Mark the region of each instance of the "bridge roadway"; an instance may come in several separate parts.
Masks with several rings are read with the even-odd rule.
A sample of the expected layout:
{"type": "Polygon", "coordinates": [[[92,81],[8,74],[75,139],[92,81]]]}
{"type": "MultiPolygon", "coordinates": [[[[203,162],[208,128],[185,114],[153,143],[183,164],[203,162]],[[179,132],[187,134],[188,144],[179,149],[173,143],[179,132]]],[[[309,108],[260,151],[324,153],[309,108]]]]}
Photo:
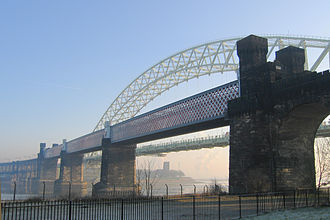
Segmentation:
{"type": "MultiPolygon", "coordinates": [[[[136,149],[136,156],[154,155],[167,153],[174,152],[196,150],[204,148],[225,147],[229,145],[229,137],[228,133],[223,135],[217,135],[197,138],[193,138],[176,141],[169,141],[161,143],[144,145],[136,149]]],[[[330,137],[330,125],[321,125],[316,134],[316,138],[330,137]]],[[[102,157],[99,155],[87,157],[86,159],[91,158],[100,158],[102,157]]]]}
{"type": "MultiPolygon", "coordinates": [[[[225,135],[218,135],[214,136],[204,137],[199,138],[182,140],[178,141],[172,141],[159,144],[152,144],[141,146],[136,149],[136,155],[139,156],[158,154],[190,150],[195,150],[204,148],[223,147],[229,145],[229,136],[225,135]]],[[[79,148],[86,153],[101,150],[102,139],[105,133],[104,129],[81,137],[68,142],[68,148],[67,152],[71,153],[75,152],[79,152],[79,148]]],[[[46,149],[46,158],[50,158],[59,156],[63,145],[60,145],[46,149]]],[[[330,125],[321,125],[316,134],[316,137],[330,137],[330,125]]]]}
{"type": "MultiPolygon", "coordinates": [[[[239,88],[238,81],[234,81],[229,83],[198,94],[173,103],[109,127],[110,133],[111,143],[123,144],[140,143],[162,138],[203,130],[230,125],[226,118],[227,102],[238,97],[239,97],[239,88]]],[[[66,147],[66,153],[86,153],[101,150],[102,140],[106,135],[107,129],[103,129],[70,141],[65,143],[66,147]]],[[[45,149],[45,158],[50,158],[59,157],[64,144],[45,149]]]]}

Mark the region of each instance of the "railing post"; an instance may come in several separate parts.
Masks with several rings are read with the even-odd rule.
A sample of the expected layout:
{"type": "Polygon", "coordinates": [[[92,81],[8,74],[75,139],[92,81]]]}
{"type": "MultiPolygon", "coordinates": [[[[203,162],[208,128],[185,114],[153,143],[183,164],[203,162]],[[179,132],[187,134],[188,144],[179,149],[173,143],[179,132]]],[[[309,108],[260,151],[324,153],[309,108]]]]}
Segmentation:
{"type": "Polygon", "coordinates": [[[180,185],[180,190],[181,198],[183,195],[183,189],[181,183],[180,185]]]}
{"type": "Polygon", "coordinates": [[[42,193],[43,197],[42,196],[44,202],[45,198],[45,181],[43,181],[43,195],[42,193]]]}
{"type": "Polygon", "coordinates": [[[69,183],[69,196],[68,197],[70,202],[71,200],[71,180],[69,183]]]}
{"type": "Polygon", "coordinates": [[[165,184],[166,190],[166,196],[168,199],[168,186],[169,185],[165,184]]]}
{"type": "Polygon", "coordinates": [[[317,192],[317,196],[318,198],[317,197],[318,207],[320,204],[320,189],[318,189],[317,192]]]}
{"type": "Polygon", "coordinates": [[[150,185],[150,196],[152,199],[153,194],[152,196],[153,191],[153,187],[151,183],[150,185]]]}
{"type": "Polygon", "coordinates": [[[285,193],[283,191],[283,209],[287,208],[286,207],[285,200],[285,193]]]}
{"type": "Polygon", "coordinates": [[[14,188],[13,201],[15,201],[16,197],[16,181],[14,181],[14,188]]]}
{"type": "Polygon", "coordinates": [[[239,195],[239,218],[242,218],[241,207],[241,195],[239,195]]]}
{"type": "Polygon", "coordinates": [[[308,207],[308,193],[307,189],[305,193],[306,207],[308,207]]]}

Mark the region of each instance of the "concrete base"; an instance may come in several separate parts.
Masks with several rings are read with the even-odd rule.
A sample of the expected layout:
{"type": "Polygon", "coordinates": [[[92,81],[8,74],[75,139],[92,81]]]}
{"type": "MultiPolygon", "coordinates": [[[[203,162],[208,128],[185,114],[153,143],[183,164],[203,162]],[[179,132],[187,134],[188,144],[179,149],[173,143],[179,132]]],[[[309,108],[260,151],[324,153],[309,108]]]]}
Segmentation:
{"type": "Polygon", "coordinates": [[[87,182],[81,182],[77,183],[73,182],[70,186],[70,182],[65,182],[60,180],[56,180],[54,186],[54,193],[55,197],[60,198],[68,198],[71,190],[71,198],[78,198],[83,197],[87,195],[87,182]]]}

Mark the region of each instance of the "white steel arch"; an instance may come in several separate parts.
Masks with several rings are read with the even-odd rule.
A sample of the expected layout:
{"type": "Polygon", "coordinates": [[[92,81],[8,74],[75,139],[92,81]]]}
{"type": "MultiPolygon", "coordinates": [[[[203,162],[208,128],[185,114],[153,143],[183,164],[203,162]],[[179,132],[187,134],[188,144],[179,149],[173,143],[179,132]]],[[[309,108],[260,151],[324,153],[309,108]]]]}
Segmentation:
{"type": "MultiPolygon", "coordinates": [[[[194,78],[205,75],[210,74],[229,71],[237,71],[238,67],[238,59],[236,53],[236,42],[242,37],[234,38],[216,41],[196,46],[177,53],[161,61],[150,68],[139,76],[124,89],[108,108],[93,131],[103,129],[105,122],[108,121],[113,125],[133,117],[144,107],[156,97],[176,85],[194,78]]],[[[302,37],[279,35],[271,35],[262,37],[268,38],[268,53],[267,58],[277,50],[290,45],[305,49],[305,58],[306,56],[305,68],[314,72],[328,53],[330,63],[330,39],[322,38],[302,37]],[[319,53],[315,62],[309,65],[307,52],[311,48],[318,48],[319,53]]]]}

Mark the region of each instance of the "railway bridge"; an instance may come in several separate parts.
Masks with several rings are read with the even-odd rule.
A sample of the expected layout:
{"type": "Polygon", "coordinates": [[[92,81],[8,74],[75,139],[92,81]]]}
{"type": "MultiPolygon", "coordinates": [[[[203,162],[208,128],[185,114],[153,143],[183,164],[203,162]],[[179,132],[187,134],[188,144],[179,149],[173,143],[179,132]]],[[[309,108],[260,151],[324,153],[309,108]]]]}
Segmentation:
{"type": "MultiPolygon", "coordinates": [[[[86,195],[86,183],[83,179],[82,164],[84,153],[102,150],[102,158],[100,182],[93,186],[93,195],[105,195],[111,193],[116,185],[116,192],[131,193],[136,190],[135,169],[136,147],[138,143],[230,125],[230,159],[229,182],[231,193],[247,193],[259,191],[273,191],[315,187],[314,146],[315,135],[321,123],[330,114],[330,77],[329,70],[321,72],[315,71],[329,52],[330,40],[306,38],[277,36],[260,37],[252,35],[246,37],[213,42],[195,47],[176,54],[155,65],[142,74],[125,89],[108,108],[92,133],[83,136],[70,141],[63,140],[62,144],[47,148],[42,142],[38,157],[30,162],[20,162],[21,166],[30,167],[21,169],[27,172],[20,178],[26,180],[23,188],[39,194],[45,185],[49,188],[45,191],[65,196],[72,185],[72,193],[86,195]],[[238,79],[228,83],[143,114],[137,115],[143,107],[163,92],[178,84],[199,76],[234,70],[238,79]],[[307,51],[309,47],[321,48],[321,52],[309,69],[307,51]],[[276,48],[280,49],[275,54],[273,62],[268,62],[276,48]],[[59,175],[57,175],[58,158],[61,158],[59,175]],[[235,51],[240,59],[237,65],[235,51]]],[[[7,164],[0,164],[0,175],[4,177],[8,169],[7,164]]]]}

